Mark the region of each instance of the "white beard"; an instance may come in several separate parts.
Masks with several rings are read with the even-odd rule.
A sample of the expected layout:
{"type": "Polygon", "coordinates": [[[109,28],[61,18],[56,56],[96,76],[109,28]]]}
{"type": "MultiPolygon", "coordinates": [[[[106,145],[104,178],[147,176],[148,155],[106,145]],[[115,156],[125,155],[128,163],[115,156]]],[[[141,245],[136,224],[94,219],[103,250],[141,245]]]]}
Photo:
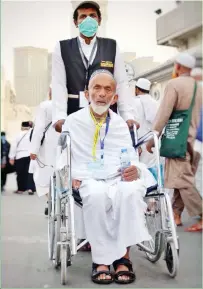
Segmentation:
{"type": "Polygon", "coordinates": [[[101,115],[106,112],[109,108],[114,97],[115,96],[113,96],[109,103],[105,105],[99,105],[95,104],[93,100],[92,100],[90,96],[90,105],[95,113],[99,115],[101,115]]]}
{"type": "Polygon", "coordinates": [[[97,105],[93,102],[90,103],[92,104],[90,104],[93,110],[96,114],[101,115],[107,111],[109,109],[110,105],[111,104],[107,104],[102,106],[97,105]]]}

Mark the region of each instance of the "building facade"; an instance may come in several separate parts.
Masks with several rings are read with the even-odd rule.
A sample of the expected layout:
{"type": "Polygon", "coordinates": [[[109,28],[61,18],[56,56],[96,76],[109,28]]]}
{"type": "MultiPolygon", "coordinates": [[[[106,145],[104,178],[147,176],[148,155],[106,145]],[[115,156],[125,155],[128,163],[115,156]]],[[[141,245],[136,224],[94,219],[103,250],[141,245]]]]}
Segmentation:
{"type": "Polygon", "coordinates": [[[48,77],[47,73],[48,69],[48,50],[39,48],[29,47],[20,47],[14,49],[14,83],[16,95],[16,104],[25,105],[29,107],[34,107],[38,105],[42,101],[45,99],[47,93],[48,81],[48,77]]]}
{"type": "MultiPolygon", "coordinates": [[[[164,15],[159,17],[156,24],[157,28],[157,44],[160,45],[171,46],[176,47],[178,52],[186,51],[196,57],[196,67],[202,67],[202,1],[186,1],[181,3],[173,10],[164,15]]],[[[141,77],[149,79],[152,83],[151,93],[154,98],[160,101],[164,93],[165,87],[168,81],[171,79],[174,62],[174,59],[171,59],[166,62],[153,68],[148,70],[143,73],[136,74],[135,80],[141,77]]]]}
{"type": "Polygon", "coordinates": [[[52,53],[49,53],[48,56],[48,87],[51,83],[52,75],[52,53]]]}

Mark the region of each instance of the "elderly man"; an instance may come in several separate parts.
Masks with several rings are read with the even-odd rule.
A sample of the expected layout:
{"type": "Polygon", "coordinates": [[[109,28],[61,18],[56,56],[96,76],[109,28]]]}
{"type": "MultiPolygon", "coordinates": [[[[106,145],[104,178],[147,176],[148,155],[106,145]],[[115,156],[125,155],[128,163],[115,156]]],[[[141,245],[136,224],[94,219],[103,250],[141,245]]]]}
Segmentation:
{"type": "MultiPolygon", "coordinates": [[[[71,39],[63,40],[57,43],[52,57],[52,61],[53,109],[53,123],[57,131],[60,132],[63,124],[67,116],[77,111],[81,108],[88,105],[84,92],[87,89],[90,76],[96,69],[105,69],[111,72],[114,76],[117,82],[118,104],[118,109],[119,113],[128,124],[130,127],[134,123],[131,109],[129,102],[130,92],[128,86],[127,76],[124,63],[115,40],[106,38],[97,37],[97,32],[98,28],[101,23],[102,17],[99,4],[93,1],[84,1],[77,6],[73,14],[74,25],[79,29],[79,36],[71,39]]],[[[110,108],[117,113],[117,104],[116,103],[110,108]]]]}
{"type": "MultiPolygon", "coordinates": [[[[177,156],[167,157],[165,167],[165,188],[174,189],[173,204],[174,217],[177,225],[182,225],[181,216],[185,206],[190,216],[195,216],[199,215],[201,219],[198,223],[186,229],[187,232],[202,231],[202,199],[195,186],[196,158],[194,148],[194,144],[200,117],[200,111],[202,103],[201,91],[201,87],[196,85],[195,81],[190,75],[192,69],[195,65],[195,58],[187,53],[182,53],[177,56],[174,68],[173,79],[169,81],[166,87],[165,92],[154,123],[153,128],[160,135],[166,124],[169,124],[168,138],[166,141],[169,143],[172,139],[176,139],[176,129],[178,121],[182,121],[180,132],[183,132],[183,127],[185,128],[185,132],[179,140],[179,143],[185,136],[185,141],[177,156]],[[174,116],[180,114],[182,115],[173,121],[170,120],[174,120],[174,116]],[[185,156],[182,155],[185,146],[185,156]]],[[[177,152],[177,141],[175,146],[166,152],[169,154],[177,152]]],[[[147,148],[150,153],[154,142],[150,141],[147,145],[147,148]]]]}
{"type": "Polygon", "coordinates": [[[124,120],[108,108],[117,101],[116,88],[116,83],[111,73],[105,70],[97,70],[92,75],[89,84],[89,92],[86,92],[86,96],[90,104],[85,108],[71,115],[66,120],[62,130],[70,132],[71,142],[73,188],[79,188],[83,204],[83,211],[85,228],[87,239],[91,243],[93,264],[92,269],[92,281],[101,284],[110,284],[115,277],[115,282],[125,284],[135,281],[135,274],[131,263],[129,257],[130,246],[146,240],[151,240],[146,228],[144,214],[146,205],[143,199],[148,185],[152,185],[154,181],[145,165],[138,162],[133,147],[128,127],[124,120]],[[136,157],[132,158],[131,165],[120,173],[120,152],[124,147],[136,157]],[[110,271],[110,264],[113,264],[115,275],[113,276],[110,271]]]}

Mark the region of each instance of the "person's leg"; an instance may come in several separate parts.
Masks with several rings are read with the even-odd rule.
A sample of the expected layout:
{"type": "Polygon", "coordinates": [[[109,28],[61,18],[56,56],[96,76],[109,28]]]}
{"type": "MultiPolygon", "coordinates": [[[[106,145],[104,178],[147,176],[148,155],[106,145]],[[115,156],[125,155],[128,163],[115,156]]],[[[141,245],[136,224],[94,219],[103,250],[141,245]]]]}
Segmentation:
{"type": "Polygon", "coordinates": [[[22,159],[24,159],[24,168],[23,166],[24,174],[24,178],[25,190],[29,192],[28,193],[29,195],[33,195],[35,191],[35,185],[33,179],[33,174],[30,174],[29,171],[30,161],[30,157],[26,157],[22,159]]]}
{"type": "Polygon", "coordinates": [[[142,181],[139,180],[134,182],[120,182],[118,188],[118,192],[116,196],[116,201],[118,205],[118,209],[115,217],[117,220],[117,250],[121,251],[121,248],[123,248],[123,244],[127,245],[127,250],[125,247],[125,254],[123,254],[122,258],[117,258],[113,263],[115,271],[115,281],[118,283],[129,283],[135,281],[135,275],[129,254],[130,250],[130,246],[146,241],[151,239],[145,224],[145,217],[144,213],[147,211],[147,206],[143,199],[146,193],[145,187],[142,181]]]}
{"type": "Polygon", "coordinates": [[[184,209],[184,203],[181,196],[179,189],[174,189],[173,197],[172,202],[172,206],[174,214],[174,219],[177,226],[181,226],[182,225],[181,216],[182,213],[184,209]]]}
{"type": "Polygon", "coordinates": [[[94,180],[90,180],[85,182],[85,186],[83,183],[80,189],[80,195],[82,199],[83,205],[83,210],[84,222],[87,239],[90,242],[92,250],[93,269],[92,272],[92,281],[96,283],[104,281],[105,282],[111,282],[113,279],[110,273],[108,259],[106,263],[103,257],[105,249],[108,251],[108,241],[106,237],[109,234],[107,226],[106,217],[106,202],[105,204],[107,185],[103,182],[98,182],[94,180]],[[101,275],[97,273],[102,272],[101,275]]]}
{"type": "Polygon", "coordinates": [[[35,185],[33,178],[33,174],[28,173],[27,186],[28,193],[29,195],[33,195],[36,190],[35,185]]]}
{"type": "Polygon", "coordinates": [[[5,184],[6,184],[7,174],[5,169],[2,169],[1,172],[1,190],[3,191],[5,184]]]}
{"type": "Polygon", "coordinates": [[[184,189],[180,189],[180,193],[184,203],[189,215],[192,217],[195,216],[200,216],[201,218],[199,222],[193,225],[187,229],[185,230],[192,231],[197,231],[202,230],[202,199],[198,191],[195,187],[191,187],[191,188],[184,189]]]}
{"type": "Polygon", "coordinates": [[[17,184],[18,190],[17,188],[17,193],[22,193],[26,190],[24,178],[25,177],[24,174],[24,161],[23,159],[25,158],[22,158],[15,161],[15,162],[17,177],[17,184]]]}

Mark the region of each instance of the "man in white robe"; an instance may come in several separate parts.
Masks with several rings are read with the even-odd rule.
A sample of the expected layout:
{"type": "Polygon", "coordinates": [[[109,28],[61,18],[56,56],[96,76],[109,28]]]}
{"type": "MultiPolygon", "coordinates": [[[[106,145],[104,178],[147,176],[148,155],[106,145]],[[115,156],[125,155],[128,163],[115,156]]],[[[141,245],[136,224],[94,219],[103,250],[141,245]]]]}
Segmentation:
{"type": "Polygon", "coordinates": [[[116,83],[111,73],[104,70],[98,70],[92,74],[89,85],[89,92],[85,93],[91,105],[79,111],[68,116],[63,127],[63,131],[69,131],[71,138],[71,156],[73,187],[79,189],[83,204],[83,211],[85,228],[87,239],[91,243],[93,264],[92,281],[96,283],[108,284],[114,281],[126,284],[135,281],[135,275],[129,257],[130,246],[150,239],[145,223],[144,213],[146,209],[146,205],[143,200],[147,187],[153,184],[154,180],[144,164],[139,163],[133,148],[128,126],[122,118],[110,110],[109,106],[117,101],[116,88],[116,83]],[[120,153],[122,148],[126,148],[131,156],[131,165],[122,172],[122,177],[123,181],[121,181],[120,163],[120,153]],[[109,266],[113,263],[115,271],[115,277],[110,273],[109,266]],[[110,119],[108,132],[105,134],[108,116],[110,119]],[[97,124],[100,123],[100,130],[96,130],[97,124]],[[102,141],[105,147],[101,149],[102,141]]]}
{"type": "MultiPolygon", "coordinates": [[[[52,91],[50,85],[49,92],[49,100],[44,101],[40,104],[36,115],[35,124],[31,140],[30,150],[31,154],[30,155],[31,160],[30,170],[33,174],[34,179],[38,196],[40,197],[48,194],[50,183],[50,178],[53,173],[55,165],[56,150],[58,141],[59,135],[52,126],[52,91]],[[42,145],[41,142],[44,135],[44,140],[42,145]]],[[[49,214],[48,213],[48,208],[46,205],[45,211],[45,215],[49,214]]]]}
{"type": "MultiPolygon", "coordinates": [[[[134,118],[140,125],[140,127],[138,131],[138,137],[140,138],[150,131],[152,130],[152,125],[154,121],[156,114],[158,110],[158,102],[154,99],[152,97],[149,93],[150,92],[151,82],[147,79],[143,78],[139,78],[136,84],[135,90],[135,94],[136,96],[132,98],[132,106],[134,113],[134,118]]],[[[144,163],[149,168],[153,168],[156,164],[156,158],[155,154],[150,154],[146,149],[146,145],[142,146],[142,152],[140,156],[140,161],[144,163]]]]}
{"type": "Polygon", "coordinates": [[[30,158],[29,156],[30,136],[31,130],[29,121],[25,121],[27,122],[22,122],[21,128],[21,132],[19,132],[11,144],[11,148],[9,154],[9,161],[12,166],[15,165],[15,169],[17,174],[17,185],[18,189],[14,193],[21,194],[25,192],[28,192],[29,195],[33,195],[35,191],[35,185],[33,180],[33,176],[29,173],[30,158]]]}

